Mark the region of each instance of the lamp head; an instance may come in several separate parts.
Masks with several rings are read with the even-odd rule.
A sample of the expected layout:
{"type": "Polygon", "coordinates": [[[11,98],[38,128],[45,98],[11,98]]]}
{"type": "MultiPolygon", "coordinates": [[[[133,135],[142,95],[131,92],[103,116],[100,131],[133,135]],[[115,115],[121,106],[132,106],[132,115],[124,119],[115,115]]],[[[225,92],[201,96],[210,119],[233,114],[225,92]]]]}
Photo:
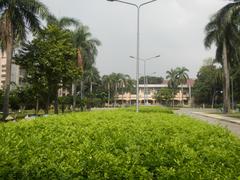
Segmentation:
{"type": "Polygon", "coordinates": [[[106,0],[112,2],[117,1],[115,0],[106,0]]]}
{"type": "Polygon", "coordinates": [[[156,58],[160,57],[160,55],[157,55],[156,58]]]}

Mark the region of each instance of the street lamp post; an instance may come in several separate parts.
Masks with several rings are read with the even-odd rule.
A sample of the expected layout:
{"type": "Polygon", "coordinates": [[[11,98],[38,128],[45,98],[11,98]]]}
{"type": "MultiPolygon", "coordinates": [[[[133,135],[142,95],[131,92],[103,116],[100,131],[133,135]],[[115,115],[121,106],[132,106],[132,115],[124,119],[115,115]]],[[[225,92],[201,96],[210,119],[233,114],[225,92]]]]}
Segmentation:
{"type": "MultiPolygon", "coordinates": [[[[148,85],[147,80],[146,69],[147,61],[149,61],[160,57],[160,55],[159,55],[145,59],[140,59],[139,57],[139,61],[143,61],[144,63],[144,104],[146,105],[147,102],[148,104],[148,98],[146,98],[146,97],[148,93],[147,88],[147,83],[148,85]]],[[[130,58],[135,59],[137,59],[133,56],[129,56],[130,58]]]]}
{"type": "Polygon", "coordinates": [[[136,71],[136,78],[137,82],[136,89],[136,96],[137,94],[136,101],[136,112],[139,112],[139,60],[140,54],[139,56],[140,50],[140,10],[142,6],[149,4],[158,0],[153,0],[143,3],[139,5],[132,3],[127,2],[119,0],[106,0],[112,2],[117,2],[133,6],[137,8],[137,54],[136,71]]]}

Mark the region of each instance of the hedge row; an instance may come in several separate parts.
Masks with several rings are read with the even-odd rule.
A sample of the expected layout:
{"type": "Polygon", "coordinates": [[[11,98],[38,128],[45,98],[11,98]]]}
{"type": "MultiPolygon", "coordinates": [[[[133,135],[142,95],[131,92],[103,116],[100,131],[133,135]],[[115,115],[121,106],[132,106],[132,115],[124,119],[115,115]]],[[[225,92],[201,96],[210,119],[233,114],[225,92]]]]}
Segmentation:
{"type": "Polygon", "coordinates": [[[188,117],[174,115],[168,110],[157,108],[145,108],[138,114],[131,109],[123,110],[103,111],[80,113],[76,113],[58,116],[52,116],[31,121],[24,121],[17,123],[12,123],[0,124],[0,179],[110,179],[237,179],[240,175],[240,141],[226,130],[216,126],[212,126],[199,121],[194,120],[188,117]]]}

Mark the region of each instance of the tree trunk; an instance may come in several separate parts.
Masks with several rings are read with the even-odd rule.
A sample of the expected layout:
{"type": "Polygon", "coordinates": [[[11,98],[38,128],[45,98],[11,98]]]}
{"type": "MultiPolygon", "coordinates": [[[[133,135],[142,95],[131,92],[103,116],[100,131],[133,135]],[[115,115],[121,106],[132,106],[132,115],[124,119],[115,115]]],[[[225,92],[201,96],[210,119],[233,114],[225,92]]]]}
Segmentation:
{"type": "Polygon", "coordinates": [[[174,102],[175,94],[173,89],[172,96],[172,107],[174,107],[174,102]]]}
{"type": "Polygon", "coordinates": [[[84,88],[84,83],[82,79],[81,81],[81,99],[82,101],[84,96],[83,92],[84,88]]]}
{"type": "Polygon", "coordinates": [[[35,114],[38,114],[39,110],[39,98],[37,96],[36,103],[36,109],[35,114]]]}
{"type": "Polygon", "coordinates": [[[50,98],[50,92],[48,92],[48,94],[47,101],[45,107],[46,105],[45,110],[45,114],[49,114],[50,98]]]}
{"type": "Polygon", "coordinates": [[[227,55],[227,52],[226,41],[224,41],[223,48],[223,61],[224,77],[224,109],[224,113],[229,113],[230,109],[230,75],[229,71],[230,67],[227,55]]]}
{"type": "Polygon", "coordinates": [[[72,85],[72,89],[73,103],[73,111],[75,111],[76,107],[76,97],[77,99],[76,94],[76,83],[75,81],[72,85]]]}
{"type": "Polygon", "coordinates": [[[54,112],[55,114],[59,114],[58,107],[58,92],[56,89],[55,93],[54,104],[54,112]]]}
{"type": "Polygon", "coordinates": [[[213,109],[214,108],[215,100],[215,90],[212,97],[212,103],[211,108],[213,109]]]}
{"type": "Polygon", "coordinates": [[[9,97],[10,91],[11,73],[11,65],[13,53],[13,36],[12,23],[9,21],[7,21],[8,30],[9,36],[7,39],[6,46],[6,78],[4,86],[4,96],[3,101],[4,99],[3,106],[3,116],[2,120],[5,120],[9,113],[9,97]]]}
{"type": "Polygon", "coordinates": [[[92,94],[93,88],[93,83],[91,81],[90,86],[90,94],[92,94]]]}
{"type": "Polygon", "coordinates": [[[184,105],[183,96],[183,84],[181,84],[181,92],[182,90],[181,95],[181,105],[183,106],[184,105]]]}
{"type": "Polygon", "coordinates": [[[108,107],[110,107],[110,86],[108,82],[108,107]]]}
{"type": "Polygon", "coordinates": [[[122,106],[124,104],[123,100],[124,94],[123,95],[124,92],[122,87],[122,106]]]}
{"type": "Polygon", "coordinates": [[[114,101],[114,107],[116,107],[116,101],[117,89],[117,83],[115,86],[114,101]]]}

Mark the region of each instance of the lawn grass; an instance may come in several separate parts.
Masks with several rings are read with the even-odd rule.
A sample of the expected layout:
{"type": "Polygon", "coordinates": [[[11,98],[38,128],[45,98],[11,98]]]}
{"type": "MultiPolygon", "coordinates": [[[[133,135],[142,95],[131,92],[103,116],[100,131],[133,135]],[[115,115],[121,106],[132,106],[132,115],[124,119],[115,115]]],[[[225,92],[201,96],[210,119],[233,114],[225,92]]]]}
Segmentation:
{"type": "Polygon", "coordinates": [[[156,107],[145,107],[137,114],[133,108],[108,111],[101,111],[78,113],[56,116],[50,116],[46,118],[41,118],[31,121],[24,121],[17,123],[10,123],[0,124],[0,179],[110,179],[237,179],[240,175],[240,140],[234,136],[227,130],[216,126],[212,126],[185,116],[179,116],[172,114],[172,111],[156,107]]]}

